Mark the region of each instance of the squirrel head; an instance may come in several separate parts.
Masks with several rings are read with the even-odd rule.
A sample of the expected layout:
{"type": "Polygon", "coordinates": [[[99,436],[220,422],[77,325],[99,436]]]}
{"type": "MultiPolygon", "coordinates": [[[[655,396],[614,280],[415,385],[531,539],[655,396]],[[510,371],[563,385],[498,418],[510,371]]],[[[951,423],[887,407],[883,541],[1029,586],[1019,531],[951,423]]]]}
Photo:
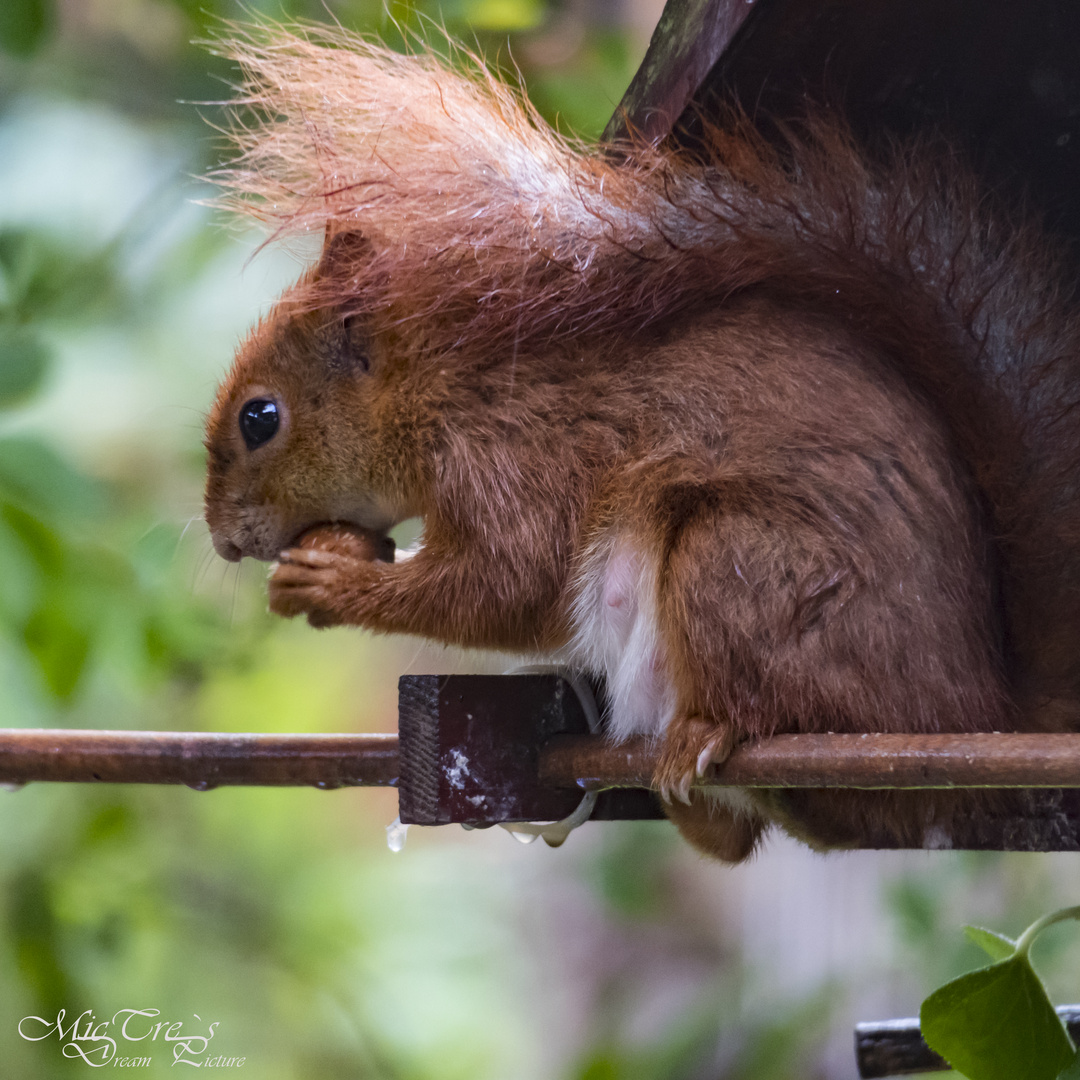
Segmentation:
{"type": "Polygon", "coordinates": [[[417,444],[429,409],[425,392],[416,392],[416,370],[390,335],[373,333],[369,317],[333,308],[309,309],[286,294],[240,346],[231,372],[218,391],[207,422],[205,443],[209,456],[204,508],[215,548],[225,558],[235,562],[244,556],[271,561],[303,531],[319,523],[344,522],[382,533],[405,518],[422,513],[423,484],[417,444]]]}

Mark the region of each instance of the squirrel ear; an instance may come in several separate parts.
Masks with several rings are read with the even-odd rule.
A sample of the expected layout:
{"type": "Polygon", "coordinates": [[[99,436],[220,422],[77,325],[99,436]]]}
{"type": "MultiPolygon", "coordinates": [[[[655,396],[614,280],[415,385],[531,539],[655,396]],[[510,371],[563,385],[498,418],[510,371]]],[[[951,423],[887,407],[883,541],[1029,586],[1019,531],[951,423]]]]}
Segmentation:
{"type": "Polygon", "coordinates": [[[329,222],[326,228],[323,248],[319,264],[320,275],[351,277],[354,269],[358,264],[369,260],[374,251],[372,243],[360,232],[352,230],[333,230],[329,222]]]}
{"type": "Polygon", "coordinates": [[[361,264],[371,258],[374,246],[357,230],[341,230],[334,232],[328,223],[317,274],[329,286],[328,307],[347,313],[336,322],[334,341],[336,345],[331,349],[330,364],[335,370],[366,373],[370,368],[369,340],[362,315],[351,309],[357,306],[355,291],[349,284],[361,264]]]}
{"type": "Polygon", "coordinates": [[[345,339],[345,347],[344,354],[349,366],[354,373],[369,371],[371,366],[370,345],[370,339],[363,318],[358,314],[344,316],[342,323],[345,339]]]}
{"type": "Polygon", "coordinates": [[[371,368],[371,341],[363,313],[349,313],[340,309],[326,309],[326,320],[315,332],[314,339],[318,347],[318,353],[325,363],[328,371],[332,375],[356,376],[366,374],[371,368]]]}

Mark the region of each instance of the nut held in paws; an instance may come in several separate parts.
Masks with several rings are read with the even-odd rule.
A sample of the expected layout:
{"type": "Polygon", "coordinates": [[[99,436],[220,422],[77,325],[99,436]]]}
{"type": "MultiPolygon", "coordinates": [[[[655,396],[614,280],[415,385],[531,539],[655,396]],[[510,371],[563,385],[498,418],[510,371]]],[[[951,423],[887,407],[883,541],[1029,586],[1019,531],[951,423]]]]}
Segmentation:
{"type": "Polygon", "coordinates": [[[312,527],[300,535],[294,545],[302,549],[346,551],[359,559],[393,563],[395,553],[395,542],[389,536],[346,523],[327,523],[312,527]]]}

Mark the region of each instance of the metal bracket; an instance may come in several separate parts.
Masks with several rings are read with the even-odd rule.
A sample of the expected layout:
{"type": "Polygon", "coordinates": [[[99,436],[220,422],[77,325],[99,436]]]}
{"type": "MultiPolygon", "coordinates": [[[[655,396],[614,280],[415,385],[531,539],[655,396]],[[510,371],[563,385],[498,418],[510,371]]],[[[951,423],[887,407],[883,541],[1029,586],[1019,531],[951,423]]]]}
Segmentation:
{"type": "MultiPolygon", "coordinates": [[[[504,822],[557,821],[570,815],[579,805],[585,790],[572,781],[562,788],[540,780],[541,748],[557,735],[588,735],[588,718],[572,686],[562,675],[561,674],[404,676],[399,680],[399,809],[402,823],[429,825],[459,823],[481,828],[504,822]]],[[[627,788],[600,793],[592,820],[663,817],[657,797],[647,790],[627,788]]]]}

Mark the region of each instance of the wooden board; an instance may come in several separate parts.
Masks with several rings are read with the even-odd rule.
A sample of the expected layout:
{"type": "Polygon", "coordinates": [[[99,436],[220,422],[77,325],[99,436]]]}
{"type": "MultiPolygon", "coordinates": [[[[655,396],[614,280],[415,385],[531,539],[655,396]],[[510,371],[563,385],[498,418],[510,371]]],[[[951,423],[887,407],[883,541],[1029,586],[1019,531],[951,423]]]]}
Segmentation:
{"type": "Polygon", "coordinates": [[[700,129],[699,114],[714,115],[718,100],[734,100],[767,127],[771,117],[789,119],[804,114],[807,101],[839,105],[864,143],[873,148],[889,137],[927,130],[943,130],[994,188],[1044,214],[1050,230],[1080,239],[1080,4],[1059,0],[761,0],[669,0],[644,60],[604,134],[614,140],[634,129],[652,140],[666,137],[691,148],[700,129]]]}

